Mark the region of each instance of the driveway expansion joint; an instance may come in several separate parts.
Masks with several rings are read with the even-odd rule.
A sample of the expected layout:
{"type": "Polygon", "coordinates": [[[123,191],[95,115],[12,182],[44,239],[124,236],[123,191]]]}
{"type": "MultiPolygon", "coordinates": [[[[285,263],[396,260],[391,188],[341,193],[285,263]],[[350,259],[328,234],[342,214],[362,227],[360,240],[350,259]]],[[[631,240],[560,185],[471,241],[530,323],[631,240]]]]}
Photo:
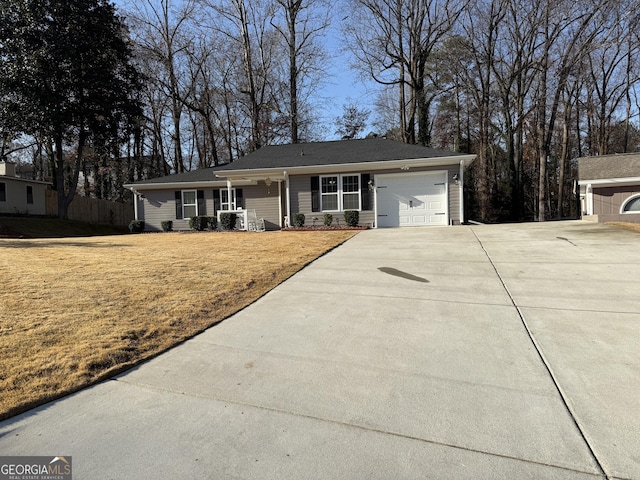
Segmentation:
{"type": "Polygon", "coordinates": [[[566,409],[577,429],[594,461],[606,479],[610,480],[613,478],[604,468],[575,413],[571,407],[567,396],[559,383],[559,382],[543,352],[541,347],[535,338],[527,322],[521,309],[516,302],[491,256],[478,236],[473,228],[469,228],[476,238],[496,274],[518,315],[524,328],[538,355],[550,377],[566,409]]]}
{"type": "Polygon", "coordinates": [[[271,412],[309,420],[332,424],[376,434],[386,435],[402,439],[478,454],[535,465],[552,468],[564,471],[589,475],[596,479],[604,477],[608,480],[613,480],[606,475],[550,463],[537,461],[489,451],[482,450],[440,441],[401,433],[328,418],[287,410],[246,402],[187,392],[179,390],[136,382],[130,382],[121,378],[115,378],[110,381],[123,383],[135,387],[164,392],[175,395],[182,395],[228,404],[271,412]]]}

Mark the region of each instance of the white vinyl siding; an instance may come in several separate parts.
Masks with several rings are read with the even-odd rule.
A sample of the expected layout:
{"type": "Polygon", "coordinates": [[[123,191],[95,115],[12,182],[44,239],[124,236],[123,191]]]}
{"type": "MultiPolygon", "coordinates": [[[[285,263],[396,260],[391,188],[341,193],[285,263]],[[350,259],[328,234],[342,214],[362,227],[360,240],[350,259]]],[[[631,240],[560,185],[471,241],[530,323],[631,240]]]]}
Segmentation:
{"type": "Polygon", "coordinates": [[[43,182],[33,182],[15,177],[0,177],[0,213],[16,213],[34,215],[46,215],[47,213],[45,196],[48,185],[43,182]]]}

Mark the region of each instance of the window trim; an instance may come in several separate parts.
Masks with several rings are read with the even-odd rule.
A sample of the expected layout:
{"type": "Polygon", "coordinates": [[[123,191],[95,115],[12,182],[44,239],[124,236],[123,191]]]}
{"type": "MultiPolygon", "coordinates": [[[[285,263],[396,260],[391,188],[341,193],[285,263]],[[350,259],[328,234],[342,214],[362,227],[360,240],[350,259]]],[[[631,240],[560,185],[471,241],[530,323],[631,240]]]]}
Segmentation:
{"type": "Polygon", "coordinates": [[[340,185],[341,189],[341,198],[340,196],[342,210],[344,210],[345,199],[345,195],[349,195],[352,196],[357,195],[358,203],[358,209],[348,209],[353,210],[362,211],[361,184],[361,174],[346,174],[344,175],[340,175],[341,179],[340,185]],[[354,191],[344,192],[344,177],[356,177],[357,181],[356,187],[354,191]]]}
{"type": "Polygon", "coordinates": [[[198,205],[197,190],[181,190],[182,204],[182,219],[188,219],[192,217],[192,216],[187,216],[185,212],[185,207],[189,207],[194,206],[195,208],[195,214],[194,216],[198,216],[198,205]],[[194,196],[194,203],[185,203],[185,193],[190,193],[193,192],[194,196]]]}
{"type": "Polygon", "coordinates": [[[358,199],[358,208],[350,210],[362,211],[362,195],[361,191],[362,187],[361,183],[362,173],[346,173],[344,174],[320,175],[319,180],[320,212],[340,212],[344,211],[344,195],[357,195],[358,199]],[[337,178],[337,191],[326,193],[323,190],[323,178],[337,178]],[[357,188],[353,191],[345,192],[343,188],[344,183],[343,182],[345,177],[355,177],[357,180],[357,188]],[[324,204],[324,200],[325,196],[333,196],[337,196],[337,209],[325,209],[324,204]]]}
{"type": "Polygon", "coordinates": [[[620,208],[620,213],[624,215],[631,214],[640,214],[640,211],[625,211],[625,207],[635,200],[640,199],[640,193],[629,196],[624,202],[623,202],[620,208]]]}
{"type": "Polygon", "coordinates": [[[339,212],[341,204],[340,199],[340,193],[341,189],[340,184],[340,175],[323,175],[319,176],[320,198],[320,212],[339,212]],[[323,189],[323,179],[330,179],[335,177],[336,181],[336,192],[331,192],[325,193],[323,189]],[[337,209],[324,209],[324,198],[327,196],[335,196],[337,209]]]}

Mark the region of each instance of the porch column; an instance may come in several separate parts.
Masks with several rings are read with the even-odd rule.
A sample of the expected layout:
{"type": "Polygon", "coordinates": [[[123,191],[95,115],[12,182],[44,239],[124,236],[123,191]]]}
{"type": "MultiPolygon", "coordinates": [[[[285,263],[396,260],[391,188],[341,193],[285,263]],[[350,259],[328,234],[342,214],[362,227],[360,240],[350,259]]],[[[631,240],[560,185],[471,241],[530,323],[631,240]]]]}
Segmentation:
{"type": "Polygon", "coordinates": [[[138,206],[139,197],[137,191],[133,190],[134,210],[134,218],[136,221],[139,220],[138,206]]]}
{"type": "Polygon", "coordinates": [[[278,197],[279,217],[279,226],[282,230],[283,226],[283,219],[282,198],[282,181],[278,179],[278,197]]]}
{"type": "Polygon", "coordinates": [[[227,187],[228,197],[227,195],[228,200],[229,210],[237,210],[237,204],[235,209],[232,209],[232,184],[231,180],[227,179],[227,187]]]}
{"type": "Polygon", "coordinates": [[[465,165],[464,160],[460,160],[459,177],[459,192],[460,214],[460,224],[463,225],[465,220],[464,215],[464,167],[465,165]]]}
{"type": "Polygon", "coordinates": [[[283,171],[286,183],[286,187],[285,191],[286,195],[286,215],[289,221],[289,227],[291,224],[291,220],[292,222],[291,215],[290,193],[290,183],[289,176],[287,171],[283,171]]]}

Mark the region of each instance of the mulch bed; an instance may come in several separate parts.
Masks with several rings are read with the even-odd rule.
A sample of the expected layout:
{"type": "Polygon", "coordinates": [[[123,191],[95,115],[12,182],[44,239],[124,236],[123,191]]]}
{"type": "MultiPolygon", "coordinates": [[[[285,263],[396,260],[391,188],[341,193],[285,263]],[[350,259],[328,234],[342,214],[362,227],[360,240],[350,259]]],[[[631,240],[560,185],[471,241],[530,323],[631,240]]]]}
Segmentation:
{"type": "Polygon", "coordinates": [[[355,227],[336,225],[327,226],[323,225],[318,225],[314,226],[290,227],[281,229],[284,231],[313,231],[336,230],[366,230],[371,227],[365,226],[357,226],[355,227]]]}

